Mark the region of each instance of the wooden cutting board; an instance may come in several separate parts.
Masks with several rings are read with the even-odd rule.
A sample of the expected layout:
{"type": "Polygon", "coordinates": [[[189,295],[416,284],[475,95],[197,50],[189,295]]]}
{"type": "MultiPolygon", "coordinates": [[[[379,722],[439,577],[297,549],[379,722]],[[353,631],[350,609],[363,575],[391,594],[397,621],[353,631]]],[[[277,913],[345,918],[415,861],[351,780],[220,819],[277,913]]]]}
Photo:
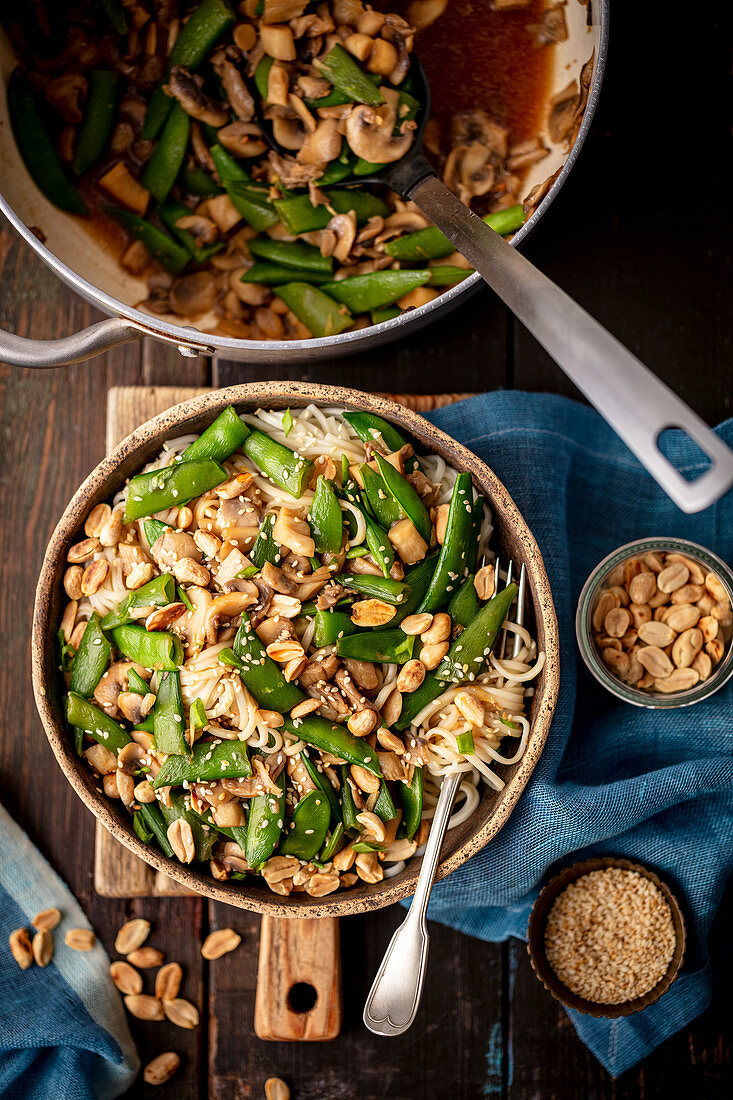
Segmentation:
{"type": "MultiPolygon", "coordinates": [[[[262,920],[258,982],[255,1010],[255,1031],[261,1039],[285,1041],[320,1041],[335,1038],[340,1029],[342,1012],[341,973],[338,920],[281,920],[266,916],[262,920]]],[[[97,821],[95,842],[94,881],[96,892],[103,897],[124,898],[151,896],[194,896],[192,892],[162,873],[157,872],[121,845],[97,821]]],[[[189,387],[131,386],[110,388],[107,405],[106,446],[109,453],[129,433],[148,419],[174,405],[207,391],[189,387]]],[[[433,395],[387,394],[392,400],[420,412],[426,412],[469,396],[463,393],[433,395]]]]}

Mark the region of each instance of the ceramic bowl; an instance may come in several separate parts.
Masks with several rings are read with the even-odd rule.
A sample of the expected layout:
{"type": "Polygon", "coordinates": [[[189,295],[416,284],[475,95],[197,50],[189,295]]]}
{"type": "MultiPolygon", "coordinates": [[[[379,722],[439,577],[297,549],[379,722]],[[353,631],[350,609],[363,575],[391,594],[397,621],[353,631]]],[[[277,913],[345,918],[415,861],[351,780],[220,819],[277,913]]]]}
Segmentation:
{"type": "Polygon", "coordinates": [[[105,799],[85,761],[77,758],[61,709],[64,687],[59,674],[56,637],[65,594],[62,583],[68,547],[82,536],[84,519],[95,504],[111,499],[130,477],[157,454],[166,439],[204,430],[228,404],[242,412],[265,408],[299,408],[311,403],[371,411],[393,422],[421,450],[439,453],[450,465],[470,472],[476,489],[484,494],[493,515],[495,532],[492,545],[506,561],[508,556],[527,567],[529,624],[534,627],[539,650],[546,652],[546,664],[535,684],[531,707],[531,734],[522,760],[502,770],[506,785],[499,793],[483,787],[480,804],[471,818],[447,834],[437,878],[451,873],[488,843],[508,819],[544,748],[559,687],[558,628],[550,588],[539,548],[507,490],[485,463],[416,413],[380,397],[353,390],[302,383],[268,382],[241,385],[205,393],[170,409],[140,426],[96,467],[69,502],[48,544],[37,587],[32,640],[33,685],[37,706],[53,752],[73,788],[95,816],[119,841],[143,860],[193,891],[238,907],[281,917],[339,916],[367,911],[391,904],[413,893],[421,860],[413,858],[400,873],[377,884],[361,883],[354,888],[318,899],[299,893],[282,898],[270,892],[265,884],[253,881],[215,882],[206,869],[182,865],[141,842],[133,831],[131,820],[119,803],[105,799]]]}

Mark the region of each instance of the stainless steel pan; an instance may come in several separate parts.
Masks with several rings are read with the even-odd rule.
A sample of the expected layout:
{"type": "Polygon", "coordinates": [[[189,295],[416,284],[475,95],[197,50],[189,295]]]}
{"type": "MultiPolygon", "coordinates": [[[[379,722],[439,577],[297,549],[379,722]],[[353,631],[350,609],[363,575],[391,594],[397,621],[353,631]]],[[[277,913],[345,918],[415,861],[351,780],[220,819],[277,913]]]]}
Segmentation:
{"type": "MultiPolygon", "coordinates": [[[[83,360],[116,346],[149,336],[178,347],[182,355],[221,354],[225,359],[270,364],[337,358],[394,340],[423,327],[457,306],[484,284],[479,274],[473,275],[432,302],[379,325],[326,338],[292,341],[262,342],[210,335],[204,318],[197,329],[144,312],[135,306],[147,295],[144,283],[127,274],[89,231],[83,220],[63,213],[46,200],[34,186],[14,145],[4,95],[0,104],[0,209],[35,253],[68,285],[110,317],[66,338],[40,342],[0,332],[0,360],[15,365],[40,368],[55,367],[83,360]]],[[[525,192],[548,179],[554,180],[534,212],[511,242],[519,246],[540,221],[565,181],[578,156],[589,129],[599,95],[606,57],[610,0],[565,5],[568,39],[554,46],[554,74],[548,94],[547,116],[554,98],[573,80],[580,86],[581,71],[592,62],[592,78],[582,120],[569,149],[551,140],[549,131],[542,135],[551,152],[526,178],[525,192]]],[[[16,60],[6,37],[0,36],[0,75],[4,89],[16,60]]]]}

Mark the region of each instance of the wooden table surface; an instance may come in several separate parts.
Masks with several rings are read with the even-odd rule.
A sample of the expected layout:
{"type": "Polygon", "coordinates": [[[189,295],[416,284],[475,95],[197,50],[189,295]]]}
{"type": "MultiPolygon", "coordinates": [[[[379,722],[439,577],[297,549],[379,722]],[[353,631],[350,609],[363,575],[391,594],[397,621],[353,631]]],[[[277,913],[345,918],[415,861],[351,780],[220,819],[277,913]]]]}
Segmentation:
{"type": "MultiPolygon", "coordinates": [[[[273,1073],[289,1080],[296,1100],[369,1100],[387,1095],[394,1100],[471,1100],[482,1097],[594,1100],[684,1094],[706,1100],[730,1095],[730,1033],[722,1028],[731,968],[722,912],[711,935],[716,991],[710,1009],[635,1069],[614,1082],[578,1040],[566,1015],[532,977],[523,943],[485,944],[434,924],[425,996],[417,1025],[401,1040],[377,1041],[361,1025],[361,1008],[382,951],[403,913],[399,908],[342,922],[346,1011],[341,1038],[328,1045],[263,1043],[252,1031],[258,918],[197,899],[104,900],[94,894],[92,880],[93,819],[68,787],[45,740],[30,690],[29,635],[35,580],[46,539],[72,492],[103,455],[107,387],[123,384],[221,385],[268,376],[344,382],[364,389],[428,392],[506,387],[573,393],[571,385],[492,295],[484,291],[461,309],[407,342],[341,363],[267,371],[243,365],[184,360],[162,346],[129,346],[79,366],[44,373],[1,367],[0,514],[3,583],[0,604],[0,797],[74,891],[109,950],[120,922],[133,915],[147,916],[155,924],[151,940],[186,967],[186,995],[203,1007],[201,1028],[185,1033],[166,1023],[134,1026],[142,1058],[172,1047],[185,1053],[185,1064],[171,1095],[229,1100],[263,1096],[263,1081],[273,1073]],[[225,963],[203,964],[197,947],[209,929],[230,924],[243,933],[244,945],[225,963]]],[[[682,21],[650,4],[616,4],[606,85],[590,139],[567,186],[526,249],[527,255],[592,312],[712,424],[731,414],[733,333],[733,263],[730,191],[729,46],[733,24],[730,5],[703,5],[702,18],[682,21]]],[[[99,315],[60,283],[5,225],[0,228],[0,326],[24,335],[50,339],[82,327],[99,315]]],[[[153,1090],[136,1086],[129,1095],[152,1095],[153,1090]]]]}

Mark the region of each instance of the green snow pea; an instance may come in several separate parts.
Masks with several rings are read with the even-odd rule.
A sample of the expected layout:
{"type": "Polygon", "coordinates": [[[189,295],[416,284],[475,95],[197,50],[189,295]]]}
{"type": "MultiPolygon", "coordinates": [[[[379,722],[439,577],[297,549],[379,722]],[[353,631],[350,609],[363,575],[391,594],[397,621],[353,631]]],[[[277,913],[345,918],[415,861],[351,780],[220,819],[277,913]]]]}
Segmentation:
{"type": "Polygon", "coordinates": [[[410,783],[401,780],[398,787],[403,811],[402,825],[408,839],[412,840],[422,818],[424,777],[422,767],[415,767],[410,783]]]}
{"type": "Polygon", "coordinates": [[[81,696],[71,692],[66,697],[66,717],[69,724],[74,727],[81,730],[103,746],[116,753],[132,740],[125,729],[96,706],[81,696]]]}
{"type": "Polygon", "coordinates": [[[284,729],[313,747],[365,768],[376,775],[381,776],[377,753],[362,739],[354,737],[345,726],[333,723],[318,715],[312,714],[293,720],[288,713],[284,715],[284,729]]]}
{"type": "Polygon", "coordinates": [[[69,687],[69,691],[88,698],[92,695],[109,664],[111,653],[111,645],[102,631],[98,614],[93,612],[88,622],[74,660],[69,687]]]}
{"type": "Polygon", "coordinates": [[[400,474],[398,470],[383,458],[380,454],[376,452],[375,457],[379,471],[389,490],[402,510],[415,526],[423,539],[430,546],[432,531],[432,525],[428,511],[417,493],[409,481],[400,474]]]}
{"type": "Polygon", "coordinates": [[[290,242],[274,240],[268,237],[252,238],[247,243],[247,247],[253,256],[274,262],[283,266],[305,271],[312,271],[325,274],[332,272],[333,266],[332,257],[328,256],[324,257],[318,248],[302,242],[290,242]]]}
{"type": "Polygon", "coordinates": [[[436,265],[429,268],[429,285],[442,287],[455,285],[474,273],[474,269],[467,269],[449,265],[436,265]]]}
{"type": "Polygon", "coordinates": [[[430,277],[426,270],[386,270],[348,277],[342,280],[325,284],[324,289],[331,297],[347,306],[353,313],[365,313],[393,303],[412,290],[428,282],[430,277]]]}
{"type": "Polygon", "coordinates": [[[414,637],[406,635],[401,629],[392,630],[367,630],[339,638],[337,645],[337,652],[339,656],[363,661],[404,664],[412,658],[415,641],[414,637]]]}
{"type": "Polygon", "coordinates": [[[239,778],[251,776],[252,772],[245,743],[236,741],[224,741],[217,744],[213,742],[196,742],[190,755],[176,754],[169,755],[151,785],[156,789],[165,786],[178,786],[184,782],[211,782],[225,778],[239,778]]]}
{"type": "Polygon", "coordinates": [[[185,720],[179,671],[171,671],[160,675],[156,701],[153,713],[155,746],[158,752],[182,756],[191,756],[191,749],[185,737],[185,720]]]}
{"type": "Polygon", "coordinates": [[[267,655],[263,644],[245,615],[233,643],[233,652],[226,650],[220,655],[220,659],[238,669],[245,685],[257,702],[262,708],[286,712],[305,699],[305,695],[297,685],[286,681],[281,668],[267,655]]]}
{"type": "Polygon", "coordinates": [[[322,773],[306,750],[300,753],[300,759],[313,782],[325,796],[330,806],[332,823],[341,821],[341,807],[338,795],[327,776],[322,773]]]}
{"type": "Polygon", "coordinates": [[[316,62],[317,67],[324,77],[340,92],[347,96],[348,100],[378,106],[384,103],[384,97],[368,74],[363,70],[349,53],[338,44],[333,46],[323,60],[316,62]]]}
{"type": "Polygon", "coordinates": [[[209,459],[221,463],[240,448],[250,433],[250,429],[245,425],[232,406],[226,408],[182,454],[180,459],[184,462],[199,461],[209,459]]]}
{"type": "Polygon", "coordinates": [[[125,517],[126,522],[144,517],[172,507],[179,507],[227,480],[227,474],[221,465],[210,458],[199,461],[179,462],[167,467],[139,474],[130,480],[126,496],[125,517]]]}
{"type": "Polygon", "coordinates": [[[448,606],[448,613],[453,624],[465,628],[479,612],[480,605],[474,584],[474,574],[470,572],[460,587],[453,595],[448,606]]]}
{"type": "Polygon", "coordinates": [[[109,71],[93,70],[90,75],[89,93],[86,102],[83,121],[79,133],[72,165],[75,174],[80,175],[87,171],[100,157],[105,147],[113,123],[120,78],[118,74],[109,71]]]}
{"type": "MultiPolygon", "coordinates": [[[[260,261],[254,263],[242,276],[240,281],[247,283],[252,283],[276,286],[292,283],[294,276],[293,268],[286,267],[280,264],[267,261],[260,261]]],[[[311,270],[303,270],[298,272],[298,278],[300,282],[306,282],[318,285],[331,281],[331,273],[318,272],[311,270]]]]}
{"type": "Polygon", "coordinates": [[[353,319],[347,307],[341,304],[318,288],[302,281],[294,281],[279,287],[278,295],[306,327],[313,336],[319,338],[338,334],[351,326],[353,319]]]}
{"type": "Polygon", "coordinates": [[[387,490],[383,479],[366,462],[360,466],[360,472],[364,485],[364,491],[370,508],[380,526],[386,531],[402,517],[402,512],[394,497],[387,490]]]}
{"type": "Polygon", "coordinates": [[[246,454],[268,478],[297,499],[302,495],[312,475],[314,467],[312,462],[297,455],[288,447],[276,441],[262,431],[254,430],[249,434],[244,442],[243,448],[246,454]]]}
{"type": "Polygon", "coordinates": [[[343,515],[332,485],[323,475],[319,475],[312,503],[308,515],[308,521],[313,539],[318,553],[338,553],[341,547],[343,536],[343,515]]]}
{"type": "Polygon", "coordinates": [[[285,770],[275,782],[282,792],[279,797],[271,793],[257,796],[252,799],[247,823],[245,855],[250,867],[255,867],[269,859],[277,847],[284,826],[285,806],[285,770]]]}
{"type": "Polygon", "coordinates": [[[141,803],[137,812],[147,828],[159,845],[164,854],[169,858],[174,858],[174,852],[167,835],[167,828],[159,804],[157,802],[147,804],[141,803]]]}
{"type": "Polygon", "coordinates": [[[358,811],[354,802],[352,789],[349,784],[349,767],[341,764],[340,768],[341,776],[341,808],[344,831],[351,837],[357,836],[364,829],[357,819],[358,811]]]}
{"type": "Polygon", "coordinates": [[[274,563],[280,552],[279,547],[272,535],[276,519],[274,513],[267,513],[264,518],[250,555],[250,559],[257,570],[261,570],[266,562],[274,563]]]}
{"type": "Polygon", "coordinates": [[[382,779],[378,796],[373,808],[373,812],[383,821],[387,822],[393,820],[397,815],[397,813],[392,796],[386,781],[382,779]]]}
{"type": "Polygon", "coordinates": [[[138,215],[116,206],[107,204],[103,206],[103,210],[121,224],[130,235],[141,241],[149,253],[157,260],[172,274],[178,274],[190,261],[189,252],[165,232],[138,215]]]}
{"type": "Polygon", "coordinates": [[[337,643],[343,637],[356,633],[359,629],[352,621],[348,614],[335,610],[315,610],[314,645],[319,648],[337,643]]]}
{"type": "Polygon", "coordinates": [[[367,598],[372,598],[396,605],[400,605],[405,602],[409,594],[409,585],[403,581],[398,581],[388,578],[365,574],[341,574],[336,577],[336,583],[340,583],[343,587],[354,590],[367,598]]]}
{"type": "MultiPolygon", "coordinates": [[[[440,258],[456,251],[455,247],[436,226],[431,227],[408,234],[385,244],[385,251],[396,259],[415,262],[440,258]]],[[[522,204],[486,216],[483,220],[500,235],[507,235],[516,231],[523,225],[525,216],[522,204]]]]}
{"type": "Polygon", "coordinates": [[[176,101],[171,108],[158,143],[141,176],[141,182],[159,203],[164,203],[180,171],[184,161],[189,138],[191,121],[189,116],[176,101]]]}
{"type": "Polygon", "coordinates": [[[147,631],[145,627],[130,623],[114,628],[111,632],[114,643],[121,653],[145,668],[167,671],[175,671],[183,664],[184,656],[181,640],[176,635],[160,631],[147,631]]]}
{"type": "Polygon", "coordinates": [[[274,201],[273,205],[289,233],[294,236],[326,227],[332,216],[331,210],[346,214],[353,210],[358,224],[363,224],[372,216],[388,217],[389,209],[382,199],[366,191],[330,189],[324,192],[327,198],[327,205],[313,205],[307,195],[291,196],[274,201]]]}
{"type": "Polygon", "coordinates": [[[476,557],[473,548],[474,530],[472,475],[463,471],[457,477],[453,488],[445,533],[434,574],[427,592],[417,612],[435,613],[447,603],[467,572],[470,561],[476,557]]]}
{"type": "Polygon", "coordinates": [[[373,559],[380,567],[385,578],[389,578],[391,569],[394,563],[394,550],[386,532],[369,517],[365,515],[366,533],[365,540],[373,559]]]}
{"type": "Polygon", "coordinates": [[[226,245],[222,240],[208,245],[200,245],[194,234],[177,224],[180,220],[191,215],[192,211],[181,203],[169,201],[165,205],[160,207],[158,212],[161,219],[186,250],[193,261],[198,264],[203,264],[213,255],[220,251],[226,245]]]}
{"type": "Polygon", "coordinates": [[[342,822],[338,821],[334,826],[323,847],[318,857],[321,863],[325,863],[330,862],[333,858],[341,849],[344,845],[344,827],[342,822]]]}
{"type": "Polygon", "coordinates": [[[323,792],[319,790],[309,792],[294,807],[292,820],[279,847],[279,854],[296,856],[300,859],[307,861],[314,858],[324,844],[329,827],[331,814],[328,800],[323,792]]]}
{"type": "Polygon", "coordinates": [[[178,819],[182,819],[188,822],[193,836],[196,860],[202,862],[208,861],[211,857],[213,849],[217,841],[217,832],[212,828],[207,829],[199,816],[193,810],[186,808],[183,795],[174,795],[171,799],[171,807],[166,806],[162,803],[158,803],[161,813],[168,828],[178,819]]]}
{"type": "Polygon", "coordinates": [[[133,613],[138,609],[150,606],[160,607],[165,606],[175,601],[176,591],[176,584],[175,579],[171,574],[165,573],[154,578],[138,589],[131,592],[113,609],[108,612],[101,621],[102,630],[110,630],[128,623],[132,621],[134,617],[133,613]]]}

